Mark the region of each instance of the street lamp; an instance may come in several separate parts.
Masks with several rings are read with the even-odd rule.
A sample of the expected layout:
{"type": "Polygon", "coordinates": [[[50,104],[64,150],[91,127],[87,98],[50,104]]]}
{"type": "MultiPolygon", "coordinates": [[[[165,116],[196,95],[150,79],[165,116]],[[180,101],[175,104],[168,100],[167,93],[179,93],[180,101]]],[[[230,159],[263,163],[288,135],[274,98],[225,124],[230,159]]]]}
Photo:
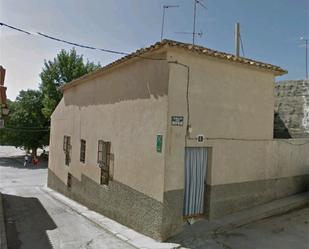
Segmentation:
{"type": "Polygon", "coordinates": [[[177,8],[180,6],[178,5],[163,5],[163,12],[162,21],[161,36],[161,40],[162,42],[164,30],[165,14],[165,10],[169,8],[177,8]]]}
{"type": "Polygon", "coordinates": [[[2,114],[5,116],[9,114],[9,109],[5,106],[6,107],[2,107],[2,114]]]}

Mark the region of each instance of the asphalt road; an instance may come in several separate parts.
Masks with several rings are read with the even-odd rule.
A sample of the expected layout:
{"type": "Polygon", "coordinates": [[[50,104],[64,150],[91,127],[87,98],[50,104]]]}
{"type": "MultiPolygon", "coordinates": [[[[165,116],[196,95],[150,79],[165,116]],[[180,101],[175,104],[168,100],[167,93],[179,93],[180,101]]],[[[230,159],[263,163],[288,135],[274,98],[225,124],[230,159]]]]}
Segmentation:
{"type": "Polygon", "coordinates": [[[171,242],[180,243],[184,246],[193,249],[263,249],[309,249],[309,207],[305,207],[282,215],[271,217],[254,222],[232,230],[215,234],[209,238],[209,236],[204,237],[202,231],[198,236],[194,237],[190,234],[183,234],[181,240],[171,240],[171,242]]]}
{"type": "Polygon", "coordinates": [[[4,209],[6,220],[6,225],[8,244],[9,249],[54,249],[58,248],[65,249],[93,249],[97,248],[104,249],[132,249],[133,247],[79,214],[60,202],[51,197],[44,191],[41,188],[46,185],[47,175],[47,169],[45,164],[38,167],[31,166],[25,169],[22,164],[22,158],[9,151],[4,151],[3,147],[0,147],[0,190],[3,194],[4,209]],[[12,158],[10,155],[16,155],[12,158]]]}
{"type": "MultiPolygon", "coordinates": [[[[133,247],[79,214],[49,195],[41,188],[46,185],[47,173],[46,164],[35,167],[24,168],[22,164],[22,157],[16,157],[20,152],[5,150],[0,145],[0,190],[4,195],[4,206],[6,218],[6,227],[8,234],[8,241],[9,249],[108,249],[125,249],[133,247]]],[[[211,237],[203,237],[203,232],[199,237],[185,236],[181,239],[182,246],[193,249],[293,249],[309,249],[309,206],[283,215],[267,218],[235,229],[224,233],[218,233],[211,237]]],[[[171,241],[176,243],[181,241],[171,241]]]]}

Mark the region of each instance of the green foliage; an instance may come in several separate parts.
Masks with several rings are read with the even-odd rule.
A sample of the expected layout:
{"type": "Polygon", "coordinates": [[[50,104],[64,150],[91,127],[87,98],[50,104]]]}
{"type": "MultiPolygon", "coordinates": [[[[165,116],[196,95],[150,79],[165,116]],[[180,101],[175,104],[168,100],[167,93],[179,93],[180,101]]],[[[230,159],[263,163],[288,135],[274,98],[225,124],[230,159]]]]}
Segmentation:
{"type": "Polygon", "coordinates": [[[0,129],[0,144],[6,144],[13,145],[17,147],[21,147],[27,150],[32,149],[35,153],[37,148],[43,148],[43,146],[48,145],[49,135],[49,130],[44,130],[48,125],[48,121],[41,111],[43,107],[42,102],[42,95],[40,91],[32,90],[25,91],[21,91],[17,97],[15,102],[8,101],[8,106],[10,110],[10,114],[5,118],[5,129],[0,129]]]}
{"type": "Polygon", "coordinates": [[[0,145],[12,145],[17,147],[21,147],[27,150],[31,149],[36,153],[36,148],[42,148],[49,144],[49,131],[45,128],[50,126],[50,116],[62,98],[62,94],[57,90],[60,86],[99,68],[100,66],[88,61],[84,62],[83,56],[77,54],[75,49],[73,49],[67,53],[64,49],[51,61],[45,61],[44,66],[40,75],[41,82],[39,91],[33,90],[21,91],[15,101],[16,102],[8,101],[8,106],[10,113],[5,119],[5,129],[0,129],[0,145]]]}
{"type": "Polygon", "coordinates": [[[76,51],[74,48],[69,52],[63,50],[51,61],[45,61],[43,69],[40,75],[41,81],[40,88],[43,94],[43,109],[42,111],[46,118],[50,119],[52,113],[61,99],[63,95],[57,90],[60,86],[84,75],[99,68],[101,66],[88,62],[90,61],[84,62],[83,55],[77,55],[76,51]]]}

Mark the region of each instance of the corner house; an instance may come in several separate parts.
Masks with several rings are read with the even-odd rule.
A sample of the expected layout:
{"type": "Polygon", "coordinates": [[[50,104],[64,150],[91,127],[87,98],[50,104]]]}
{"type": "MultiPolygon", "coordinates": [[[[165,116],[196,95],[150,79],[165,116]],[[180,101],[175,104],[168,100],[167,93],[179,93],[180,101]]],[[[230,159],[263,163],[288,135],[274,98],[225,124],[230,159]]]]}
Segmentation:
{"type": "Polygon", "coordinates": [[[164,40],[147,48],[139,50],[87,75],[68,83],[61,88],[63,98],[52,115],[48,186],[85,205],[119,222],[156,239],[164,240],[180,231],[186,219],[192,217],[210,219],[306,190],[308,178],[309,144],[298,140],[273,140],[274,104],[274,78],[287,72],[276,66],[192,45],[169,40],[164,40]]]}

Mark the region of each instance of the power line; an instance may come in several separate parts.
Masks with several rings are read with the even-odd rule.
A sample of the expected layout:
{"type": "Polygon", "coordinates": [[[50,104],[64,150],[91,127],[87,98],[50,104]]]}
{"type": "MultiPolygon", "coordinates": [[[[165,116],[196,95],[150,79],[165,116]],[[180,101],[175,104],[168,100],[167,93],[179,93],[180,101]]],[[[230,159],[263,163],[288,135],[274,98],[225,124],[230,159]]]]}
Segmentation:
{"type": "MultiPolygon", "coordinates": [[[[0,26],[3,26],[22,33],[33,36],[34,35],[38,35],[48,39],[60,42],[78,47],[80,47],[86,49],[95,50],[103,52],[109,53],[126,56],[130,55],[130,53],[126,52],[113,50],[109,49],[95,47],[93,46],[85,45],[75,42],[68,41],[63,39],[59,38],[40,32],[36,32],[32,33],[27,31],[23,29],[12,26],[5,23],[0,22],[0,26]]],[[[135,56],[143,59],[154,60],[162,61],[167,59],[154,58],[146,57],[139,55],[135,55],[135,56]]]]}
{"type": "Polygon", "coordinates": [[[11,26],[7,24],[3,23],[0,22],[0,26],[5,26],[9,28],[17,31],[22,32],[29,35],[33,35],[31,33],[22,29],[11,26]]]}
{"type": "Polygon", "coordinates": [[[59,38],[53,37],[49,35],[44,34],[40,32],[37,32],[37,34],[46,38],[60,42],[65,43],[71,45],[77,46],[83,48],[94,50],[99,50],[105,52],[117,54],[122,55],[129,55],[129,53],[123,52],[122,52],[111,50],[100,48],[93,47],[76,43],[74,42],[67,41],[59,38]]]}

